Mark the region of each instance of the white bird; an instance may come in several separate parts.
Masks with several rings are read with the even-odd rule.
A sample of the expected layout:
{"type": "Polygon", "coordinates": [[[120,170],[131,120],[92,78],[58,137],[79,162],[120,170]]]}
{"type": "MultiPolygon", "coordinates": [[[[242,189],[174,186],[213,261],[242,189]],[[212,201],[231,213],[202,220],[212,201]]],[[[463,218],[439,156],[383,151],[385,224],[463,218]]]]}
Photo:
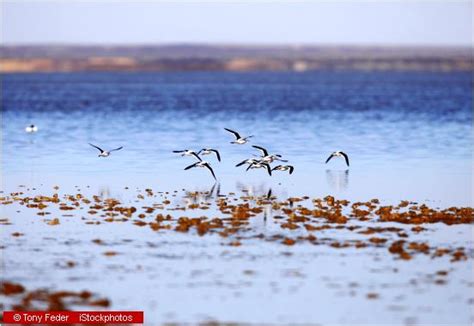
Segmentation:
{"type": "Polygon", "coordinates": [[[38,127],[33,124],[30,125],[25,128],[25,131],[28,133],[36,133],[38,131],[38,127]]]}
{"type": "Polygon", "coordinates": [[[289,171],[289,174],[292,174],[294,170],[294,167],[290,165],[279,165],[275,166],[272,170],[273,172],[274,170],[281,171],[289,171]]]}
{"type": "Polygon", "coordinates": [[[271,168],[269,164],[262,161],[258,161],[258,162],[250,164],[247,168],[246,171],[248,171],[250,169],[262,168],[266,168],[268,173],[270,176],[272,175],[271,170],[271,168]]]}
{"type": "Polygon", "coordinates": [[[349,165],[349,159],[347,154],[341,151],[335,151],[337,152],[333,152],[328,158],[325,163],[328,163],[331,159],[333,157],[342,157],[344,158],[347,165],[348,167],[349,165]]]}
{"type": "Polygon", "coordinates": [[[99,147],[94,145],[90,143],[89,144],[89,145],[99,150],[100,151],[100,155],[99,153],[98,157],[107,157],[109,156],[111,152],[120,150],[124,147],[123,146],[107,151],[104,150],[99,147]]]}
{"type": "Polygon", "coordinates": [[[193,156],[199,160],[199,161],[203,161],[202,160],[197,153],[191,150],[175,150],[177,151],[173,151],[173,153],[180,153],[182,157],[183,156],[193,156]]]}
{"type": "Polygon", "coordinates": [[[266,149],[260,146],[253,145],[251,146],[261,151],[261,160],[267,163],[273,163],[271,162],[276,161],[289,162],[286,160],[281,159],[282,156],[278,154],[272,154],[270,155],[266,149]]]}
{"type": "Polygon", "coordinates": [[[221,158],[219,152],[217,150],[209,148],[204,148],[206,149],[202,149],[196,154],[208,155],[214,153],[215,153],[216,156],[219,162],[221,161],[221,158]]]}
{"type": "Polygon", "coordinates": [[[260,160],[252,158],[251,159],[247,159],[237,164],[236,167],[238,167],[244,164],[251,164],[259,162],[260,160]]]}
{"type": "Polygon", "coordinates": [[[223,128],[229,132],[230,132],[235,135],[236,140],[231,142],[231,144],[246,144],[248,142],[248,138],[250,138],[254,136],[252,135],[245,137],[241,137],[240,134],[234,131],[227,128],[223,128]]]}
{"type": "Polygon", "coordinates": [[[213,170],[208,162],[204,161],[200,161],[186,167],[184,170],[187,170],[192,168],[197,167],[207,168],[211,173],[215,180],[217,180],[213,170]]]}

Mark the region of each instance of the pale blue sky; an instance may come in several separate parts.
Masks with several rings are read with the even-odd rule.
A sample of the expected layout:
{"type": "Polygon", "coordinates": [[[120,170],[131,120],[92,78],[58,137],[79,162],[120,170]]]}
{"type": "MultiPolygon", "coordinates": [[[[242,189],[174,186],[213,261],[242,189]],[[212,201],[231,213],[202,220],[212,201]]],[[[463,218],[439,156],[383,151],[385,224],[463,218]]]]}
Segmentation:
{"type": "Polygon", "coordinates": [[[237,2],[229,3],[207,2],[177,2],[126,1],[54,1],[2,1],[2,28],[1,41],[5,44],[53,43],[126,44],[191,43],[313,44],[448,45],[470,45],[472,41],[472,1],[409,2],[405,1],[379,2],[360,1],[306,2],[237,2]]]}

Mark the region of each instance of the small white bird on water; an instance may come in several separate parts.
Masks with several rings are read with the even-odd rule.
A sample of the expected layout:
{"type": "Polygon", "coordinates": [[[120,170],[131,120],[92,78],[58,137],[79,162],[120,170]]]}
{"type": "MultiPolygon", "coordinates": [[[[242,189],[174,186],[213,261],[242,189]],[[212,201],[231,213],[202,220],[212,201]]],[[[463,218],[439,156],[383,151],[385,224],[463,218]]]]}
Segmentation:
{"type": "Polygon", "coordinates": [[[273,172],[274,170],[281,171],[289,171],[289,174],[292,174],[294,170],[294,167],[290,165],[279,165],[275,166],[272,170],[273,172]]]}
{"type": "Polygon", "coordinates": [[[32,124],[28,126],[25,129],[26,132],[29,133],[36,133],[38,131],[38,127],[36,125],[32,124]]]}
{"type": "Polygon", "coordinates": [[[328,158],[325,163],[328,163],[331,159],[333,157],[342,157],[344,158],[347,165],[348,167],[349,165],[349,159],[347,154],[341,151],[335,151],[337,152],[333,152],[328,158]]]}
{"type": "Polygon", "coordinates": [[[191,150],[187,150],[187,149],[185,150],[176,150],[172,152],[174,153],[178,153],[182,155],[180,156],[193,156],[199,160],[199,161],[203,161],[202,160],[197,153],[191,150]]]}
{"type": "Polygon", "coordinates": [[[223,128],[227,131],[235,135],[236,140],[229,143],[234,144],[245,144],[247,143],[249,138],[253,137],[253,135],[252,135],[245,137],[240,136],[240,134],[235,131],[232,130],[227,128],[223,128]]]}
{"type": "Polygon", "coordinates": [[[201,149],[197,154],[208,155],[214,153],[215,153],[216,156],[219,162],[221,162],[220,152],[219,154],[218,150],[209,148],[203,148],[205,149],[201,149]]]}
{"type": "Polygon", "coordinates": [[[279,154],[272,154],[270,155],[266,149],[260,146],[253,145],[251,146],[261,151],[261,161],[268,163],[273,163],[271,162],[276,161],[289,162],[286,160],[281,159],[282,156],[279,154]]]}
{"type": "Polygon", "coordinates": [[[270,172],[272,171],[270,166],[269,164],[262,161],[258,161],[258,162],[250,164],[247,168],[246,171],[248,171],[250,169],[262,168],[266,168],[268,173],[271,177],[272,173],[270,172]]]}
{"type": "Polygon", "coordinates": [[[100,155],[99,153],[98,157],[107,157],[109,156],[111,152],[120,150],[124,147],[123,146],[107,151],[104,150],[97,146],[90,143],[89,144],[89,145],[99,150],[100,151],[100,155]]]}
{"type": "Polygon", "coordinates": [[[215,180],[217,180],[215,174],[213,170],[208,162],[204,161],[200,161],[186,167],[184,170],[187,170],[196,167],[207,168],[211,173],[215,180]]]}

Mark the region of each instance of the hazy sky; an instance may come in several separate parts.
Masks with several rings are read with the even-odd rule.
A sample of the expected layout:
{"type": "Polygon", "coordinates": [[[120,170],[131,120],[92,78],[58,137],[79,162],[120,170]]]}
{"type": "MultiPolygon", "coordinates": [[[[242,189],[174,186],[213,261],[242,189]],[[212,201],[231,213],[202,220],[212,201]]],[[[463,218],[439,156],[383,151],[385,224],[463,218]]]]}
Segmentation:
{"type": "Polygon", "coordinates": [[[231,3],[211,2],[95,1],[2,1],[2,27],[1,40],[3,44],[58,43],[130,44],[157,43],[259,43],[276,44],[285,43],[300,44],[304,43],[319,44],[361,44],[456,45],[470,45],[472,41],[472,1],[409,2],[405,1],[378,2],[374,1],[347,1],[265,2],[235,1],[231,3]]]}

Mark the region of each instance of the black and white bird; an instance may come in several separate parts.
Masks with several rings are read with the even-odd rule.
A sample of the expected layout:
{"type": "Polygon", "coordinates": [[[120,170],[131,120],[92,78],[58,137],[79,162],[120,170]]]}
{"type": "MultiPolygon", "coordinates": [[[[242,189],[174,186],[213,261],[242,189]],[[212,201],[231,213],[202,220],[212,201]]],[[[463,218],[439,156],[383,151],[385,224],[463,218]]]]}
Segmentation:
{"type": "Polygon", "coordinates": [[[279,154],[272,154],[270,155],[266,149],[260,146],[253,145],[251,146],[261,151],[261,160],[267,163],[273,163],[271,162],[276,161],[289,162],[286,160],[281,159],[282,156],[279,154]]]}
{"type": "Polygon", "coordinates": [[[124,147],[122,145],[121,147],[106,151],[97,146],[90,143],[89,144],[89,145],[99,150],[100,151],[100,155],[99,153],[98,157],[107,157],[109,156],[111,152],[120,150],[124,147]]]}
{"type": "Polygon", "coordinates": [[[349,165],[349,159],[347,154],[341,151],[335,151],[337,152],[333,152],[327,159],[325,163],[328,163],[331,159],[333,157],[342,157],[344,158],[347,165],[348,167],[349,165]]]}
{"type": "Polygon", "coordinates": [[[269,175],[271,176],[272,174],[271,172],[272,170],[269,164],[262,161],[258,161],[258,162],[250,164],[247,168],[246,171],[248,171],[250,169],[262,168],[266,168],[269,175]]]}
{"type": "Polygon", "coordinates": [[[206,168],[210,171],[214,179],[217,180],[214,172],[209,163],[205,161],[200,161],[188,166],[183,170],[186,170],[197,167],[206,168]]]}
{"type": "Polygon", "coordinates": [[[29,133],[36,133],[38,131],[38,127],[36,125],[32,124],[28,126],[25,129],[26,132],[29,133]]]}
{"type": "Polygon", "coordinates": [[[279,165],[275,166],[272,170],[272,171],[276,170],[277,171],[289,171],[289,174],[292,174],[294,170],[294,167],[290,165],[279,165]]]}
{"type": "Polygon", "coordinates": [[[235,135],[236,140],[231,142],[231,144],[245,144],[247,143],[249,138],[253,137],[253,135],[252,135],[245,137],[240,136],[240,134],[235,131],[231,130],[227,128],[223,128],[227,131],[235,135]]]}
{"type": "Polygon", "coordinates": [[[214,153],[215,153],[216,156],[219,162],[221,162],[220,152],[219,154],[218,150],[209,148],[204,148],[206,149],[202,149],[196,154],[199,155],[208,155],[214,153]]]}
{"type": "Polygon", "coordinates": [[[250,164],[248,165],[259,162],[260,160],[252,158],[251,159],[247,159],[237,164],[236,167],[238,167],[245,164],[250,164]]]}
{"type": "Polygon", "coordinates": [[[182,157],[183,156],[193,156],[199,160],[199,161],[203,161],[202,160],[197,153],[191,150],[187,150],[187,149],[185,150],[176,150],[172,152],[175,153],[180,153],[182,157]]]}

